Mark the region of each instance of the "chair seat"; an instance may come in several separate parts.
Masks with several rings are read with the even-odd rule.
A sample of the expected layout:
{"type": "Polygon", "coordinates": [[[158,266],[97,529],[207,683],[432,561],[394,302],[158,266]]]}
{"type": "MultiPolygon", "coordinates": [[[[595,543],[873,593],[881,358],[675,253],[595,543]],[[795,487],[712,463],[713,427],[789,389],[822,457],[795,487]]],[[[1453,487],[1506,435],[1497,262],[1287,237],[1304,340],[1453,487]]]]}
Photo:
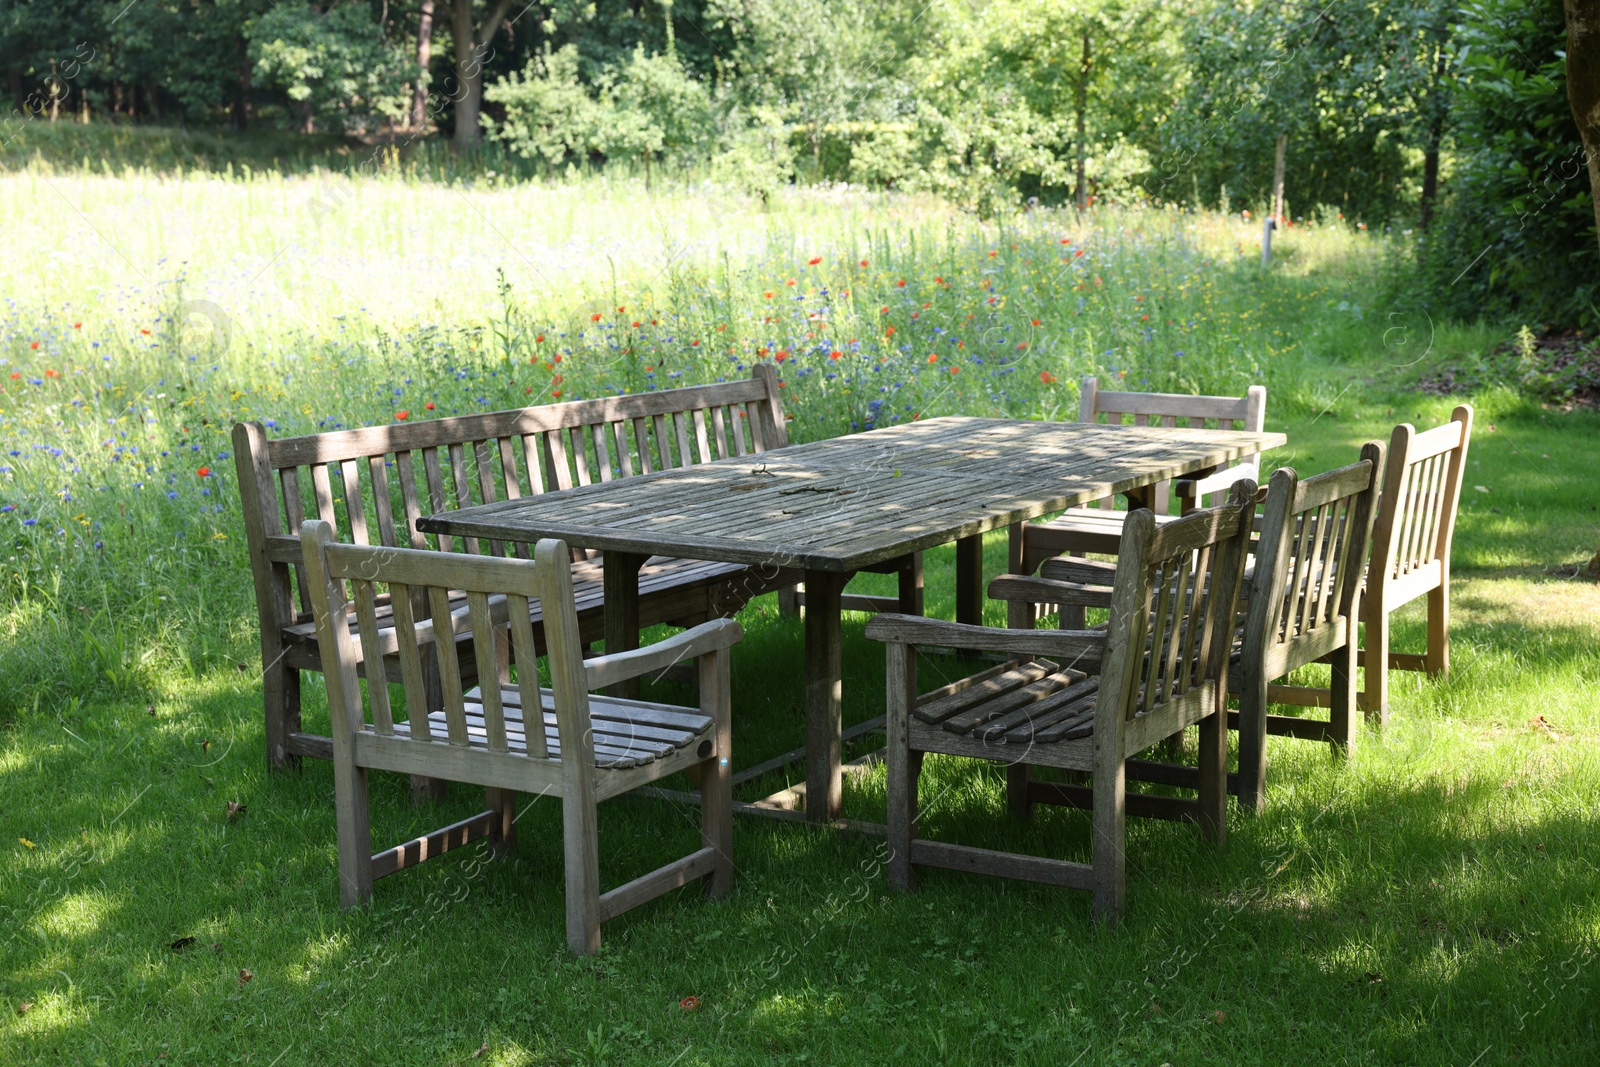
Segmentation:
{"type": "Polygon", "coordinates": [[[1041,744],[1091,737],[1101,679],[1047,660],[1037,659],[1006,664],[968,681],[962,688],[948,687],[922,696],[911,713],[923,724],[990,746],[1041,744]]]}
{"type": "MultiPolygon", "coordinates": [[[[699,611],[685,610],[690,606],[676,603],[671,594],[696,586],[706,586],[748,570],[746,565],[655,556],[648,560],[639,575],[641,625],[646,626],[704,613],[704,604],[699,611]]],[[[600,637],[596,620],[602,617],[604,603],[602,558],[594,558],[572,563],[574,599],[586,639],[600,637]]],[[[315,648],[316,642],[315,620],[303,614],[297,624],[284,628],[285,639],[292,643],[315,648]]],[[[381,635],[393,634],[392,608],[385,597],[380,599],[376,613],[381,635]]],[[[450,599],[451,613],[462,616],[468,609],[465,594],[452,593],[450,599]]],[[[536,627],[543,619],[539,605],[534,602],[531,614],[536,627]]],[[[356,629],[357,620],[352,612],[348,621],[353,633],[356,629]]],[[[499,604],[504,598],[492,597],[490,602],[499,604]]]]}
{"type": "MultiPolygon", "coordinates": [[[[714,720],[697,709],[592,694],[589,698],[596,766],[603,769],[623,769],[649,764],[710,735],[714,720]]],[[[505,716],[508,750],[515,755],[528,753],[525,718],[518,689],[501,687],[501,698],[505,716]]],[[[487,749],[487,740],[480,687],[470,690],[464,697],[470,747],[487,749]]],[[[551,690],[541,688],[542,720],[548,754],[551,759],[559,759],[561,750],[551,690]]],[[[442,710],[429,714],[430,731],[433,737],[443,740],[448,734],[448,723],[442,710]]],[[[411,736],[409,723],[395,723],[395,734],[411,736]]]]}

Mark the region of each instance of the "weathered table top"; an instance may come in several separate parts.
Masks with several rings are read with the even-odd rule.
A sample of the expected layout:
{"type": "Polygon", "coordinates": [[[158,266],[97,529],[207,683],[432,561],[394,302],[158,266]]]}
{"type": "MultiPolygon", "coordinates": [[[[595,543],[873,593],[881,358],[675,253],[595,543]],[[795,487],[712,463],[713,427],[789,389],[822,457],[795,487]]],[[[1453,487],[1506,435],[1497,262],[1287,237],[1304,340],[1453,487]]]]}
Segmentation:
{"type": "Polygon", "coordinates": [[[1119,493],[1237,461],[1286,442],[1284,434],[951,417],[942,417],[731,459],[446,512],[418,520],[423,531],[517,541],[559,538],[576,547],[838,572],[846,572],[1119,493]]]}

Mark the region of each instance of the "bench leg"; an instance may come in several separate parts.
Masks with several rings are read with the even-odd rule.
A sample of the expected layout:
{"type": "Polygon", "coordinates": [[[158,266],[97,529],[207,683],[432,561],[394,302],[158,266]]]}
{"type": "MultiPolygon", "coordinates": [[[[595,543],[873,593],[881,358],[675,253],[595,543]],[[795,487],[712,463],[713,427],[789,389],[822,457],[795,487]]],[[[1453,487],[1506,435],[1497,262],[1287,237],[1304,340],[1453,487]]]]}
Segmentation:
{"type": "Polygon", "coordinates": [[[1449,669],[1449,610],[1448,575],[1444,575],[1440,586],[1427,593],[1426,611],[1427,625],[1426,672],[1431,676],[1441,676],[1447,674],[1449,669]]]}
{"type": "Polygon", "coordinates": [[[794,618],[798,618],[800,614],[800,603],[798,594],[802,587],[795,585],[778,590],[779,616],[794,618]]]}
{"type": "Polygon", "coordinates": [[[491,825],[489,841],[491,852],[496,856],[505,856],[516,849],[516,792],[489,787],[486,791],[486,810],[497,813],[491,825]]]}

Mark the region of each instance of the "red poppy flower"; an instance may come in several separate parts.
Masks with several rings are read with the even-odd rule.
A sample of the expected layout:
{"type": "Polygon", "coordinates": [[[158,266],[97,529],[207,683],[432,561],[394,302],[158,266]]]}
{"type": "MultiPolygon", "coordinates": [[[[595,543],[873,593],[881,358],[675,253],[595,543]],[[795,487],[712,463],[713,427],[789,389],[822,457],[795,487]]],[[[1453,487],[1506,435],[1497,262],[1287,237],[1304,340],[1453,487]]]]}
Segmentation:
{"type": "Polygon", "coordinates": [[[763,295],[767,299],[771,299],[775,296],[774,291],[770,290],[766,290],[763,295]]]}
{"type": "Polygon", "coordinates": [[[544,340],[544,336],[542,333],[537,335],[535,339],[535,343],[542,343],[544,340]]]}
{"type": "Polygon", "coordinates": [[[830,360],[838,361],[843,354],[837,350],[831,350],[829,356],[830,360]]]}
{"type": "Polygon", "coordinates": [[[811,258],[808,262],[808,265],[814,266],[820,264],[821,260],[820,256],[811,258]]]}
{"type": "Polygon", "coordinates": [[[796,285],[796,281],[794,279],[790,279],[785,282],[786,286],[792,287],[796,285]]]}
{"type": "Polygon", "coordinates": [[[775,355],[775,360],[780,363],[784,361],[788,356],[790,352],[786,349],[779,349],[775,355]]]}
{"type": "Polygon", "coordinates": [[[1081,257],[1084,253],[1084,249],[1079,249],[1074,253],[1074,257],[1081,257]]]}
{"type": "Polygon", "coordinates": [[[148,335],[152,332],[148,329],[141,329],[140,332],[143,335],[148,335]]]}
{"type": "Polygon", "coordinates": [[[895,328],[891,325],[886,327],[885,334],[886,332],[886,336],[895,334],[895,328]]]}
{"type": "Polygon", "coordinates": [[[81,321],[73,324],[73,329],[80,329],[83,325],[81,321]]]}
{"type": "Polygon", "coordinates": [[[431,411],[435,409],[435,403],[430,401],[425,404],[425,410],[431,411]]]}
{"type": "Polygon", "coordinates": [[[626,306],[618,306],[616,310],[618,314],[623,314],[626,310],[626,306]]]}
{"type": "Polygon", "coordinates": [[[562,395],[562,391],[558,389],[557,390],[553,390],[551,395],[555,398],[560,398],[562,395]]]}
{"type": "Polygon", "coordinates": [[[1039,378],[1042,384],[1051,384],[1056,381],[1056,377],[1051,372],[1047,371],[1040,371],[1039,378]]]}
{"type": "Polygon", "coordinates": [[[1037,327],[1041,325],[1041,321],[1037,319],[1031,319],[1031,325],[1037,327]]]}
{"type": "Polygon", "coordinates": [[[11,380],[17,380],[22,378],[22,374],[19,372],[12,372],[10,376],[11,380]]]}
{"type": "Polygon", "coordinates": [[[639,320],[635,320],[631,323],[633,328],[640,328],[641,324],[639,320]]]}
{"type": "Polygon", "coordinates": [[[207,466],[199,467],[196,472],[197,476],[204,478],[211,476],[211,469],[207,466]]]}
{"type": "Polygon", "coordinates": [[[699,347],[700,343],[699,339],[691,342],[691,347],[699,347]]]}
{"type": "Polygon", "coordinates": [[[40,346],[40,342],[36,341],[32,341],[30,345],[30,349],[37,350],[40,346]]]}
{"type": "Polygon", "coordinates": [[[949,366],[949,372],[953,375],[959,373],[960,368],[957,366],[949,366]]]}
{"type": "Polygon", "coordinates": [[[60,378],[62,373],[57,370],[52,369],[48,369],[44,372],[46,378],[60,378]]]}
{"type": "Polygon", "coordinates": [[[552,383],[558,385],[562,383],[564,379],[562,375],[557,374],[552,376],[552,383]]]}
{"type": "Polygon", "coordinates": [[[940,357],[935,353],[930,353],[927,358],[927,362],[931,364],[937,362],[940,357]]]}
{"type": "Polygon", "coordinates": [[[902,279],[897,282],[897,287],[903,288],[907,285],[906,280],[902,279]]]}
{"type": "Polygon", "coordinates": [[[602,313],[596,312],[591,315],[591,321],[596,322],[600,321],[602,317],[602,313]]]}
{"type": "Polygon", "coordinates": [[[397,421],[405,421],[409,416],[409,410],[402,410],[397,412],[396,412],[394,416],[397,421]]]}
{"type": "Polygon", "coordinates": [[[869,261],[865,259],[861,259],[859,263],[860,267],[865,268],[869,266],[869,261]]]}

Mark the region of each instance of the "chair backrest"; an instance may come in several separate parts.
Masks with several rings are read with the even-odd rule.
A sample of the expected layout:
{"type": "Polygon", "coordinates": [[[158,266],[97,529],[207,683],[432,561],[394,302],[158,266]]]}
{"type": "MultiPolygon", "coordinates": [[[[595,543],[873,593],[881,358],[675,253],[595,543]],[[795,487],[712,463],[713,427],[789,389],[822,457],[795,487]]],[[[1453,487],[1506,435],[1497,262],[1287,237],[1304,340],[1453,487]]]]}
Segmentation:
{"type": "Polygon", "coordinates": [[[507,753],[521,747],[529,758],[551,758],[542,719],[538,661],[528,601],[540,600],[547,641],[561,759],[593,759],[587,694],[567,546],[558,540],[539,541],[532,561],[338,543],[330,523],[307,519],[300,534],[328,693],[334,745],[340,750],[354,733],[369,728],[381,736],[465,747],[475,740],[492,752],[507,753]],[[397,732],[388,687],[380,678],[369,678],[364,698],[357,677],[357,664],[377,662],[386,654],[397,656],[401,669],[407,725],[397,732]],[[439,639],[446,620],[453,636],[471,635],[482,697],[468,706],[453,639],[439,639]],[[524,722],[507,722],[501,697],[499,661],[513,663],[524,722]],[[385,591],[394,610],[392,623],[380,626],[376,607],[385,591]],[[451,613],[451,591],[465,591],[467,606],[451,613]],[[432,656],[438,684],[430,689],[423,657],[432,656]],[[436,735],[428,715],[443,712],[444,736],[436,735]],[[418,598],[428,606],[430,618],[421,618],[412,606],[418,598]],[[490,601],[504,598],[505,613],[495,612],[490,601]],[[516,732],[525,732],[525,745],[510,745],[516,732]],[[346,620],[354,613],[354,633],[346,620]],[[509,655],[499,646],[509,639],[509,655]]]}
{"type": "Polygon", "coordinates": [[[1259,662],[1269,681],[1344,644],[1356,622],[1356,603],[1364,580],[1378,493],[1384,469],[1384,447],[1376,441],[1365,444],[1356,463],[1301,481],[1292,468],[1275,470],[1269,482],[1244,634],[1244,656],[1251,669],[1259,662]]]}
{"type": "Polygon", "coordinates": [[[1230,491],[1228,503],[1159,526],[1147,508],[1131,512],[1124,526],[1112,593],[1098,720],[1109,710],[1119,708],[1124,725],[1142,715],[1171,710],[1187,722],[1223,707],[1228,661],[1236,625],[1241,577],[1252,524],[1256,484],[1244,478],[1230,491]]]}
{"type": "MultiPolygon", "coordinates": [[[[235,425],[234,442],[247,535],[263,626],[292,624],[296,611],[312,611],[297,535],[308,513],[329,524],[349,543],[481,553],[479,540],[423,535],[414,523],[422,515],[750,453],[787,445],[787,427],[773,366],[757,364],[752,378],[719,384],[269,440],[262,425],[250,422],[235,425]]],[[[505,556],[506,544],[490,540],[489,555],[505,556]]],[[[527,559],[526,545],[513,545],[513,554],[527,559]]]]}
{"type": "MultiPolygon", "coordinates": [[[[1079,422],[1121,425],[1203,428],[1260,432],[1264,431],[1266,388],[1259,385],[1250,386],[1243,397],[1114,391],[1100,390],[1097,377],[1087,375],[1081,381],[1079,422]]],[[[1259,466],[1253,461],[1246,461],[1230,469],[1222,483],[1227,485],[1246,477],[1258,480],[1259,466]]],[[[1165,480],[1156,484],[1154,503],[1159,514],[1168,510],[1170,482],[1165,480]]],[[[1104,508],[1112,505],[1114,497],[1096,503],[1104,508]]]]}
{"type": "Polygon", "coordinates": [[[1474,414],[1471,405],[1456,406],[1449,422],[1418,434],[1409,422],[1395,427],[1391,437],[1386,474],[1374,534],[1369,586],[1388,584],[1438,565],[1438,582],[1426,575],[1421,587],[1431,588],[1448,576],[1449,559],[1474,414]]]}

